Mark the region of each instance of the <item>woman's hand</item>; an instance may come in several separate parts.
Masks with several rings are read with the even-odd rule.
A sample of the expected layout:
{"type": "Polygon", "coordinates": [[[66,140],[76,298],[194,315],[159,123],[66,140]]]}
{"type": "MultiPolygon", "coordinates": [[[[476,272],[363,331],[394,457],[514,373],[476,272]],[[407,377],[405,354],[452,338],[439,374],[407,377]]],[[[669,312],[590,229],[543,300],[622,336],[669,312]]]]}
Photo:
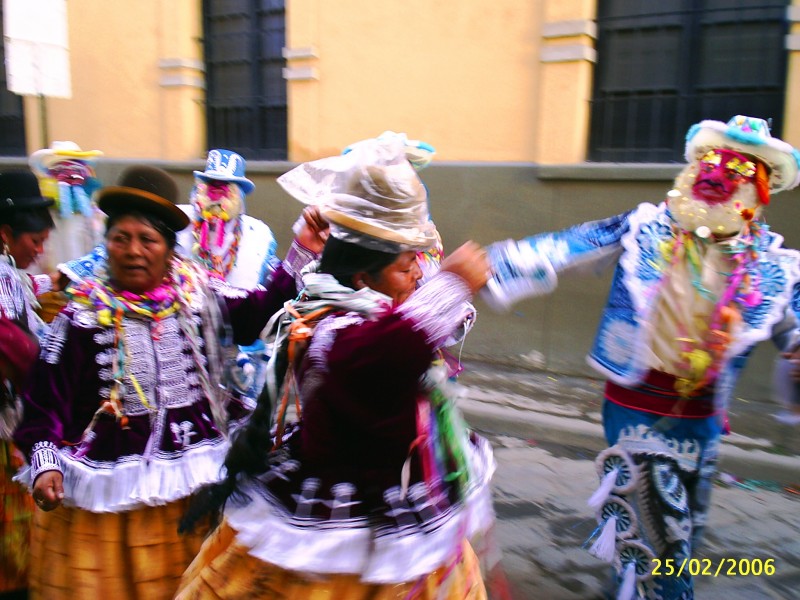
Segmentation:
{"type": "Polygon", "coordinates": [[[329,224],[323,219],[318,206],[307,206],[303,211],[299,229],[296,235],[297,241],[309,250],[317,254],[321,253],[329,234],[329,224]]]}
{"type": "Polygon", "coordinates": [[[63,476],[61,472],[57,471],[45,471],[36,478],[32,494],[34,500],[39,508],[45,511],[50,511],[60,506],[64,498],[63,481],[63,476]]]}
{"type": "Polygon", "coordinates": [[[485,285],[491,275],[490,266],[485,249],[473,241],[468,241],[451,253],[446,256],[441,265],[441,270],[451,272],[461,277],[470,288],[473,294],[485,285]]]}
{"type": "Polygon", "coordinates": [[[50,278],[52,283],[52,287],[51,291],[56,292],[60,292],[64,290],[70,281],[66,274],[65,274],[57,270],[48,274],[50,278]]]}

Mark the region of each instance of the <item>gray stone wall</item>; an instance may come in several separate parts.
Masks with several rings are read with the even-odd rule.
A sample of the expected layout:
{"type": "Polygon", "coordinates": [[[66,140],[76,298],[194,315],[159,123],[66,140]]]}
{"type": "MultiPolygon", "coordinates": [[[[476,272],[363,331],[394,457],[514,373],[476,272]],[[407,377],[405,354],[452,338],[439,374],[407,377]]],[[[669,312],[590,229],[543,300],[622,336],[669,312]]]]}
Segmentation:
{"type": "MultiPolygon", "coordinates": [[[[545,166],[525,164],[435,164],[421,173],[430,193],[431,212],[448,251],[470,238],[484,244],[503,239],[518,238],[620,213],[642,202],[659,203],[664,197],[681,165],[636,165],[590,164],[571,166],[545,166]]],[[[561,279],[558,289],[549,296],[520,302],[508,315],[493,314],[478,298],[479,319],[462,347],[452,349],[463,356],[545,369],[558,373],[594,375],[584,361],[607,295],[612,271],[561,279]]],[[[303,207],[278,186],[275,178],[293,166],[287,163],[249,163],[247,174],[256,184],[256,191],[248,198],[247,213],[268,223],[277,237],[281,256],[287,249],[292,237],[290,228],[303,207]]],[[[800,190],[775,195],[765,215],[772,228],[786,237],[786,246],[800,248],[800,190]]],[[[737,393],[744,398],[768,399],[775,350],[767,341],[752,355],[737,393]]],[[[189,163],[151,163],[169,170],[177,179],[186,198],[192,185],[192,169],[203,169],[203,162],[189,163]]],[[[107,186],[130,161],[103,161],[98,167],[98,174],[107,186]]],[[[1,159],[0,169],[16,163],[12,160],[1,159]]]]}

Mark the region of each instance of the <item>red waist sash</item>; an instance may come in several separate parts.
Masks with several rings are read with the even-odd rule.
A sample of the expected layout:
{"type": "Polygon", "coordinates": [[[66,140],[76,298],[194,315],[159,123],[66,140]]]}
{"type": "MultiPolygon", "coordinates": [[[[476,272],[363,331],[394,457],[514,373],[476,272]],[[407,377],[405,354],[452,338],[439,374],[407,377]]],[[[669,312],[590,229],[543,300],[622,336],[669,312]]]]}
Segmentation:
{"type": "Polygon", "coordinates": [[[664,416],[679,418],[704,418],[717,414],[713,401],[714,389],[711,385],[699,390],[689,397],[683,397],[675,389],[676,377],[667,373],[651,370],[643,381],[635,387],[624,387],[610,381],[606,382],[604,396],[606,400],[624,407],[664,416]]]}

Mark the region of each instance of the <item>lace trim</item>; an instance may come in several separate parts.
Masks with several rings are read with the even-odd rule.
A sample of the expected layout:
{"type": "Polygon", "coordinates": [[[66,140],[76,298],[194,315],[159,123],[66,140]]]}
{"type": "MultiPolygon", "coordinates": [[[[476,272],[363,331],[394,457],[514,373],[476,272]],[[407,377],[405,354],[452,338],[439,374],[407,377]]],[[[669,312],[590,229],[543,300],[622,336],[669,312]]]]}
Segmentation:
{"type": "Polygon", "coordinates": [[[412,296],[395,311],[404,318],[414,321],[416,330],[424,330],[428,343],[439,348],[474,310],[470,304],[471,290],[461,277],[446,271],[441,271],[423,286],[416,290],[412,296]]]}
{"type": "Polygon", "coordinates": [[[416,523],[417,517],[409,515],[415,523],[375,530],[363,519],[326,520],[295,518],[273,498],[264,496],[255,489],[246,490],[250,499],[247,503],[226,508],[226,519],[237,532],[237,541],[248,548],[248,553],[260,560],[291,570],[322,574],[357,574],[363,582],[386,584],[412,581],[448,563],[460,541],[488,530],[494,522],[490,484],[495,465],[490,445],[479,437],[476,446],[470,446],[469,460],[477,475],[463,502],[440,514],[435,523],[416,523]]]}
{"type": "Polygon", "coordinates": [[[301,275],[301,272],[305,266],[318,258],[317,254],[306,248],[295,239],[292,242],[283,263],[284,270],[295,279],[298,291],[304,287],[301,275]]]}
{"type": "MultiPolygon", "coordinates": [[[[63,466],[65,499],[64,505],[98,513],[127,511],[146,506],[158,506],[186,497],[204,485],[217,482],[225,475],[222,463],[230,445],[220,437],[197,445],[179,453],[156,453],[147,460],[139,455],[123,457],[112,463],[91,461],[84,459],[79,460],[71,456],[72,449],[62,448],[56,458],[63,466]]],[[[31,488],[35,480],[32,468],[25,468],[13,479],[31,488]]],[[[51,451],[56,447],[50,443],[51,451]]]]}
{"type": "Polygon", "coordinates": [[[63,472],[58,455],[58,447],[51,442],[39,442],[34,445],[31,454],[30,479],[32,484],[41,473],[48,471],[54,471],[63,472]]]}

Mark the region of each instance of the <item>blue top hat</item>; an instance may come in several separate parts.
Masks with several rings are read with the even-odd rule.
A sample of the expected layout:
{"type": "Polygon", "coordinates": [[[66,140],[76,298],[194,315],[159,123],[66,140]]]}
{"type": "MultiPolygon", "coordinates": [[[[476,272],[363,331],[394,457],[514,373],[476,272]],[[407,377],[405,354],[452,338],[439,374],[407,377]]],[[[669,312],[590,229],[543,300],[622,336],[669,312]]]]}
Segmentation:
{"type": "Polygon", "coordinates": [[[243,157],[233,151],[222,149],[214,149],[209,151],[207,158],[207,162],[205,171],[193,171],[195,176],[205,181],[227,181],[234,182],[240,185],[246,195],[252,192],[255,186],[253,182],[245,177],[245,167],[246,163],[243,157]]]}

